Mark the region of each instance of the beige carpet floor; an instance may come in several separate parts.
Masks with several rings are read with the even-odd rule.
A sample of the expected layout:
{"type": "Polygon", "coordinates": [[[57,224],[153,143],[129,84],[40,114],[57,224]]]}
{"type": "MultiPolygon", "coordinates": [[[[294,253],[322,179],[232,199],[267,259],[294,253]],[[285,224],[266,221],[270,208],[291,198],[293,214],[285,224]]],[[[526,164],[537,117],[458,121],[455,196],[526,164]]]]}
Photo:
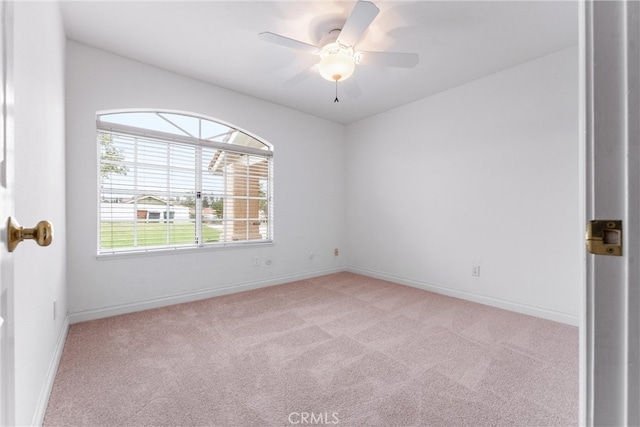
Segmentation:
{"type": "Polygon", "coordinates": [[[309,280],[71,325],[45,418],[45,426],[283,426],[324,425],[347,426],[565,426],[578,424],[578,329],[569,326],[350,273],[339,273],[309,280]]]}

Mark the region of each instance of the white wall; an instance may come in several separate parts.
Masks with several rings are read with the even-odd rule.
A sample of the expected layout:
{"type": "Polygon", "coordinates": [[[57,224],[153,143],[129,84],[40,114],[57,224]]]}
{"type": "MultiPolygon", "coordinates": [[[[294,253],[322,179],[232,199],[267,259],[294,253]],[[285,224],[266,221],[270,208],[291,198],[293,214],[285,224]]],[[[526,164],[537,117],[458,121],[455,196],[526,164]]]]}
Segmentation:
{"type": "Polygon", "coordinates": [[[14,11],[15,99],[15,216],[24,227],[34,227],[39,220],[46,219],[54,224],[54,240],[50,247],[42,248],[29,241],[21,243],[14,253],[15,267],[15,306],[16,422],[18,426],[41,423],[61,348],[67,328],[66,307],[65,143],[64,66],[65,36],[57,3],[16,2],[14,11]],[[57,300],[57,317],[54,321],[53,300],[57,300]]]}
{"type": "Polygon", "coordinates": [[[343,269],[343,257],[333,257],[334,247],[344,247],[344,189],[343,126],[117,56],[74,42],[67,42],[67,215],[70,231],[68,241],[69,306],[72,322],[245,288],[271,284],[343,269]],[[254,134],[274,145],[275,245],[199,251],[182,254],[96,259],[96,195],[97,191],[95,117],[97,111],[123,108],[155,108],[194,112],[225,121],[254,134]],[[255,256],[260,257],[261,266],[253,266],[255,256]],[[273,259],[272,266],[264,265],[267,258],[273,259]],[[313,261],[308,260],[313,251],[313,261]]]}
{"type": "Polygon", "coordinates": [[[566,322],[577,325],[580,313],[581,226],[579,219],[578,49],[573,47],[350,125],[347,129],[346,165],[348,266],[356,271],[566,322]],[[472,265],[481,265],[481,277],[471,277],[472,265]]]}
{"type": "Polygon", "coordinates": [[[67,42],[67,177],[68,223],[81,232],[69,235],[69,300],[72,322],[325,273],[344,268],[577,325],[580,302],[580,255],[579,192],[577,47],[570,48],[353,124],[346,127],[158,69],[73,42],[67,42]],[[190,111],[221,119],[253,133],[275,145],[275,242],[274,246],[192,252],[188,254],[96,259],[96,231],[95,112],[120,108],[154,108],[190,111]],[[481,277],[471,277],[471,266],[481,265],[481,277]],[[342,248],[341,257],[333,257],[333,247],[342,248]],[[262,259],[259,267],[252,266],[255,255],[262,259]],[[274,261],[270,267],[263,263],[268,257],[274,261]]]}

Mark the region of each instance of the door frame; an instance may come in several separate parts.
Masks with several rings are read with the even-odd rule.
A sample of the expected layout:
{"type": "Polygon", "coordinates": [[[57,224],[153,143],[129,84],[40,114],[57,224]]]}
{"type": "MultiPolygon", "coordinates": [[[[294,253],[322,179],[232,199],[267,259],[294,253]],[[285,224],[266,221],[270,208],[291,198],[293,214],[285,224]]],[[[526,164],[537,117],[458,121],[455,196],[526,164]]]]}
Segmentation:
{"type": "Polygon", "coordinates": [[[1,102],[0,171],[0,313],[3,319],[0,329],[0,425],[6,426],[14,425],[15,415],[15,343],[14,330],[13,257],[9,254],[7,244],[7,216],[13,215],[14,199],[13,187],[14,179],[13,164],[14,130],[13,124],[14,114],[13,53],[13,2],[4,1],[0,3],[0,21],[1,25],[0,44],[0,66],[1,102]]]}
{"type": "Polygon", "coordinates": [[[581,401],[583,405],[581,415],[585,425],[640,425],[640,362],[640,186],[640,74],[640,1],[606,1],[588,0],[581,4],[580,22],[581,64],[581,114],[584,133],[584,156],[581,160],[585,166],[585,219],[622,219],[624,231],[623,240],[623,256],[585,255],[586,281],[582,338],[581,401]]]}

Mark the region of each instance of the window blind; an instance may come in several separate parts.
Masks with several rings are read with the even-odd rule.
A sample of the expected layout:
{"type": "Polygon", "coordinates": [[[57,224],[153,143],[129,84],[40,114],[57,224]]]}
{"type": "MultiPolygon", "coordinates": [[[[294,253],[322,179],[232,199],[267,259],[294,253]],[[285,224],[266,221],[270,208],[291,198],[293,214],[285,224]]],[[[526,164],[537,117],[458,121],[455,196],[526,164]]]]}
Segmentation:
{"type": "Polygon", "coordinates": [[[231,245],[272,242],[272,152],[269,146],[236,130],[227,131],[224,141],[215,141],[111,122],[99,117],[97,134],[99,154],[98,253],[141,252],[194,247],[231,245]]]}

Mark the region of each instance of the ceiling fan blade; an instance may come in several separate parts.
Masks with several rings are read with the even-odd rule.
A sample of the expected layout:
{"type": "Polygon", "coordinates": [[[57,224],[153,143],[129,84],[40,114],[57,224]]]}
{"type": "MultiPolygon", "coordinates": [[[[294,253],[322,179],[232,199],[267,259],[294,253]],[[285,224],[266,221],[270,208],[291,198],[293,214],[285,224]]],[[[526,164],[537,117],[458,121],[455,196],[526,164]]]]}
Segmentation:
{"type": "Polygon", "coordinates": [[[358,1],[355,5],[350,15],[344,25],[337,40],[340,43],[349,46],[355,46],[369,26],[378,14],[379,10],[373,3],[366,1],[358,1]]]}
{"type": "Polygon", "coordinates": [[[263,32],[258,35],[261,40],[276,44],[293,49],[305,51],[311,53],[317,53],[319,49],[315,46],[293,39],[273,33],[269,32],[263,32]]]}
{"type": "Polygon", "coordinates": [[[393,52],[360,52],[360,65],[375,65],[395,67],[406,68],[411,68],[418,64],[419,60],[419,56],[415,53],[393,52]]]}
{"type": "Polygon", "coordinates": [[[293,76],[284,82],[283,87],[286,88],[292,88],[297,85],[301,83],[310,77],[317,74],[317,64],[312,66],[305,69],[299,73],[293,76]]]}

